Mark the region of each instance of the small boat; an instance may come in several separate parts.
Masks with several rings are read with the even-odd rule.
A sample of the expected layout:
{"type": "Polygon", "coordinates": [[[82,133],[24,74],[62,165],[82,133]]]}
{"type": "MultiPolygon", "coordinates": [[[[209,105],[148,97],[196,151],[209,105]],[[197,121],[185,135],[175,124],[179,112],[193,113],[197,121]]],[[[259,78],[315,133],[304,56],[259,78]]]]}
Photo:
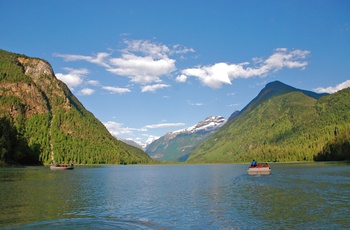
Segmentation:
{"type": "Polygon", "coordinates": [[[71,165],[61,164],[57,164],[55,165],[50,165],[50,170],[72,170],[74,169],[74,165],[73,164],[71,165]]]}
{"type": "Polygon", "coordinates": [[[255,166],[250,166],[247,171],[248,171],[249,176],[250,175],[269,175],[271,173],[271,169],[269,165],[266,163],[259,163],[255,166]]]}

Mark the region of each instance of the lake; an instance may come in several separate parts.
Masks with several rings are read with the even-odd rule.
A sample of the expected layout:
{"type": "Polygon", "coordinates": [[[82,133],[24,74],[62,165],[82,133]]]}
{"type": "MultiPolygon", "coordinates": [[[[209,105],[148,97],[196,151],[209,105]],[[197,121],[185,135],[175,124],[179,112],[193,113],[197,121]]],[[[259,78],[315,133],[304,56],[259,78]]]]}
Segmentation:
{"type": "Polygon", "coordinates": [[[240,164],[186,165],[100,166],[81,166],[69,171],[50,171],[48,167],[30,167],[0,168],[0,228],[11,229],[157,229],[321,229],[333,229],[350,228],[350,163],[323,163],[271,164],[272,174],[267,176],[248,176],[247,171],[248,165],[240,164]]]}

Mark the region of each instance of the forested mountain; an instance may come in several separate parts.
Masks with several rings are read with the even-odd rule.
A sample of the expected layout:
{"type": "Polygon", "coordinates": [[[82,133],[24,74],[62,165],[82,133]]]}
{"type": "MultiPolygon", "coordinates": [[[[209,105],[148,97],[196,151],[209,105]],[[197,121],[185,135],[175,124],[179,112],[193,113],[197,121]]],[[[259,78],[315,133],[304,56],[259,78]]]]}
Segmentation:
{"type": "Polygon", "coordinates": [[[204,120],[192,126],[185,129],[179,130],[174,132],[170,132],[149,144],[146,148],[146,152],[153,158],[160,161],[171,162],[176,162],[174,161],[182,162],[186,161],[189,155],[197,146],[209,138],[211,134],[224,125],[226,121],[225,117],[217,116],[209,116],[204,120]]]}
{"type": "Polygon", "coordinates": [[[191,163],[204,162],[248,162],[252,160],[275,162],[294,161],[331,160],[350,160],[350,87],[330,95],[320,94],[293,88],[280,82],[272,82],[267,85],[252,102],[247,105],[240,113],[229,120],[226,124],[203,143],[191,154],[187,161],[191,163]]]}
{"type": "Polygon", "coordinates": [[[100,163],[117,164],[146,163],[153,160],[143,151],[115,139],[108,131],[103,124],[94,117],[92,113],[86,110],[64,83],[56,78],[49,63],[43,60],[0,50],[0,163],[41,164],[48,164],[53,160],[57,162],[69,162],[73,160],[79,164],[91,164],[100,163]]]}

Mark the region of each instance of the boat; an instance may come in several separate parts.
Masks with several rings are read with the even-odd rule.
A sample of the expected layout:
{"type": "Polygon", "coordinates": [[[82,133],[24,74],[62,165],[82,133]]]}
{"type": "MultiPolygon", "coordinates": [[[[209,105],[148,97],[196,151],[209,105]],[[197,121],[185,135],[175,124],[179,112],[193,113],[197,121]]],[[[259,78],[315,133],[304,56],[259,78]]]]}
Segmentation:
{"type": "Polygon", "coordinates": [[[53,165],[54,164],[50,165],[50,170],[72,170],[74,169],[74,165],[73,164],[69,165],[63,164],[59,164],[53,165]]]}
{"type": "Polygon", "coordinates": [[[250,166],[247,171],[248,171],[249,176],[250,175],[269,175],[271,173],[271,169],[269,165],[267,164],[269,163],[259,163],[255,166],[250,166]]]}

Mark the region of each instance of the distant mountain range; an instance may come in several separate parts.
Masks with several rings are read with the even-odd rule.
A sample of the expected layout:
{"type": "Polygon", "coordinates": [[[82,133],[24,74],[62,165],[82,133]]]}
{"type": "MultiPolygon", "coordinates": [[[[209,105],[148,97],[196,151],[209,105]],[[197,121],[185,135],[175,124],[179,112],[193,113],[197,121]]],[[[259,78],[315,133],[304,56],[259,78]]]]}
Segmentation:
{"type": "Polygon", "coordinates": [[[0,164],[48,164],[52,161],[59,162],[69,162],[74,160],[76,164],[95,164],[99,163],[118,164],[125,164],[148,163],[153,161],[144,151],[119,141],[110,134],[104,125],[89,112],[83,106],[64,83],[57,79],[49,63],[43,60],[0,50],[0,164]]]}
{"type": "Polygon", "coordinates": [[[161,161],[186,161],[189,155],[197,146],[203,142],[213,133],[226,123],[226,118],[219,116],[210,116],[204,120],[190,127],[176,131],[170,132],[158,139],[154,141],[146,147],[146,152],[154,159],[161,161]]]}

